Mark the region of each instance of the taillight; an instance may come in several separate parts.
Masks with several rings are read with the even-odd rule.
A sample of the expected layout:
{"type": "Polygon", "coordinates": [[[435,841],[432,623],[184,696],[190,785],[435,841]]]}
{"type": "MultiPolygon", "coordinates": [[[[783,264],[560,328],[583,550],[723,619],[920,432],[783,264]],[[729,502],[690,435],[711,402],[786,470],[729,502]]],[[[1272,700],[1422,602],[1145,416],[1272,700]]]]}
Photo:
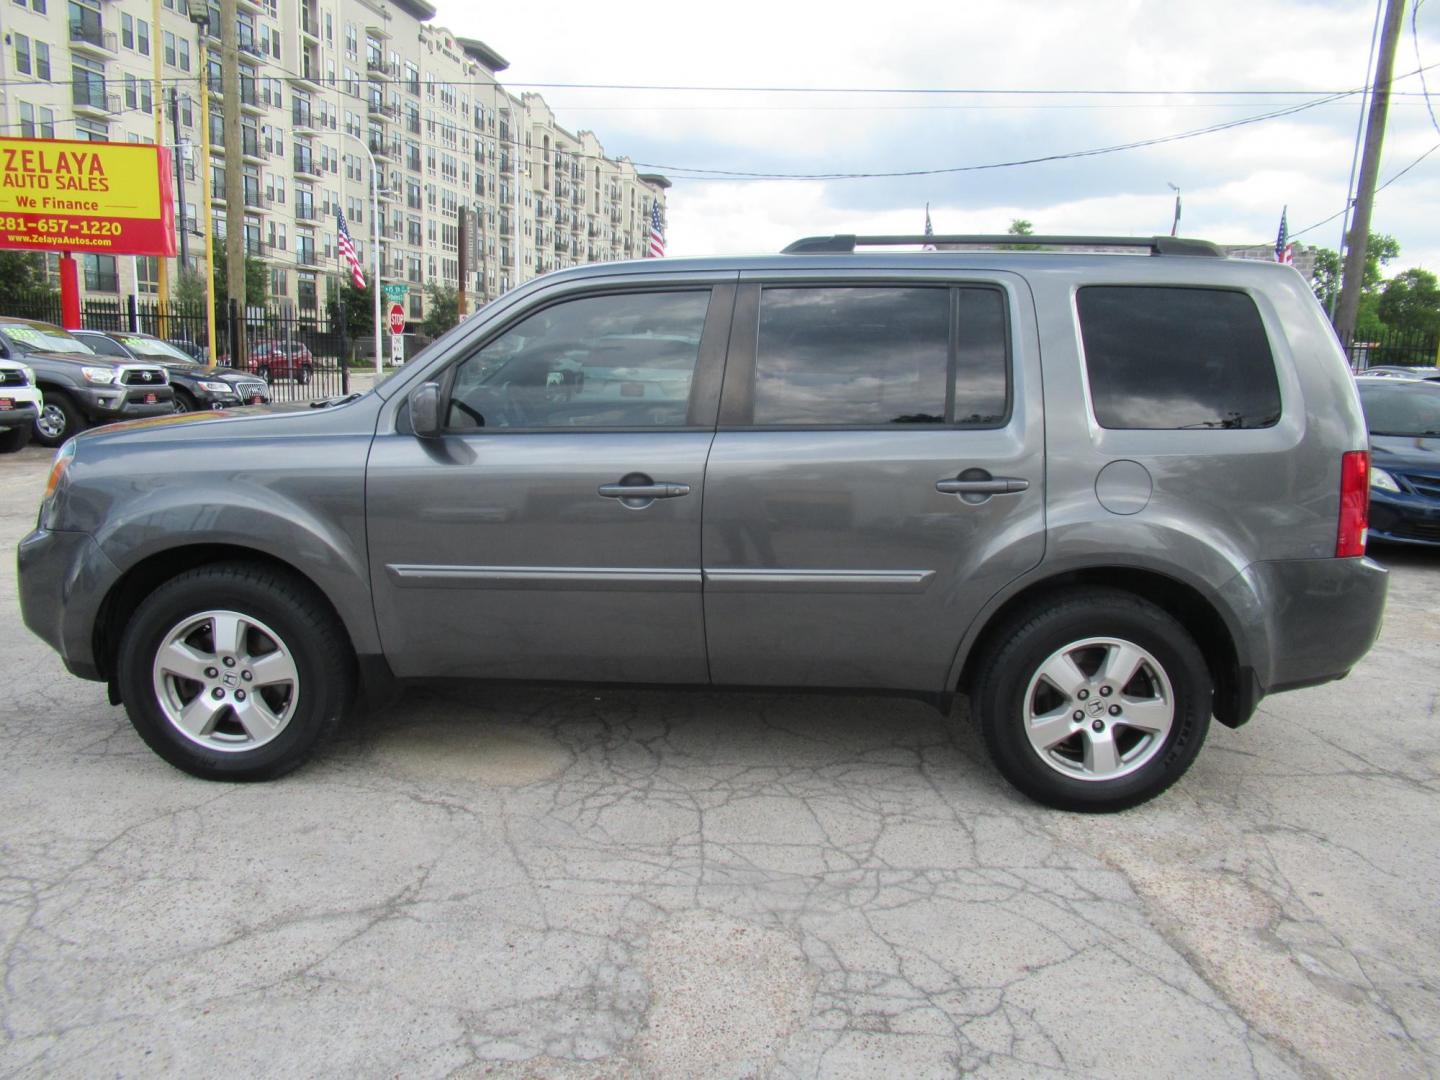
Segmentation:
{"type": "Polygon", "coordinates": [[[1369,499],[1369,451],[1349,451],[1342,455],[1340,506],[1335,557],[1355,557],[1364,556],[1367,536],[1369,499]]]}

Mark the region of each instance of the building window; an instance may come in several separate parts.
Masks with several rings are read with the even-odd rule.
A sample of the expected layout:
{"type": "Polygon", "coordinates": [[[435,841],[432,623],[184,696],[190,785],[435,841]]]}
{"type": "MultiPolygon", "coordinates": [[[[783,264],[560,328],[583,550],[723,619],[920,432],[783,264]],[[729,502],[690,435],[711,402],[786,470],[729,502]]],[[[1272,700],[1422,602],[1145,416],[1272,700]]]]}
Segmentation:
{"type": "Polygon", "coordinates": [[[20,124],[22,137],[31,138],[36,136],[34,107],[30,103],[22,102],[19,105],[20,124]]]}
{"type": "Polygon", "coordinates": [[[182,71],[189,72],[191,69],[190,50],[190,46],[187,39],[182,38],[178,41],[179,53],[179,66],[182,71]]]}
{"type": "Polygon", "coordinates": [[[177,45],[175,35],[169,31],[164,31],[162,36],[163,46],[163,58],[166,65],[173,67],[177,66],[177,45]]]}
{"type": "Polygon", "coordinates": [[[84,285],[87,291],[118,293],[118,279],[115,256],[86,254],[81,257],[84,277],[84,285]]]}
{"type": "Polygon", "coordinates": [[[141,55],[150,56],[150,30],[149,23],[142,19],[136,21],[137,31],[137,50],[141,55]]]}
{"type": "Polygon", "coordinates": [[[38,111],[38,124],[37,128],[39,137],[49,139],[55,138],[54,113],[51,108],[41,107],[38,111]]]}
{"type": "Polygon", "coordinates": [[[297,297],[298,305],[302,310],[315,311],[318,305],[316,282],[316,277],[314,273],[301,271],[297,275],[297,297]]]}
{"type": "Polygon", "coordinates": [[[50,47],[47,43],[36,41],[35,46],[35,73],[37,78],[42,81],[51,81],[50,47]]]}
{"type": "Polygon", "coordinates": [[[121,42],[123,47],[133,50],[135,46],[134,27],[134,20],[133,16],[127,13],[122,13],[121,20],[121,42]]]}
{"type": "Polygon", "coordinates": [[[158,295],[159,289],[159,278],[158,257],[152,256],[141,256],[136,259],[137,278],[137,292],[148,295],[158,295]]]}
{"type": "MultiPolygon", "coordinates": [[[[87,120],[76,120],[76,138],[81,141],[102,142],[108,141],[108,125],[102,122],[87,120]]],[[[51,133],[43,137],[53,138],[53,124],[49,125],[51,133]]],[[[49,111],[43,109],[41,113],[49,111]]]]}
{"type": "Polygon", "coordinates": [[[28,75],[32,74],[32,62],[30,44],[30,39],[25,35],[16,33],[14,37],[15,43],[15,65],[18,73],[28,75]]]}

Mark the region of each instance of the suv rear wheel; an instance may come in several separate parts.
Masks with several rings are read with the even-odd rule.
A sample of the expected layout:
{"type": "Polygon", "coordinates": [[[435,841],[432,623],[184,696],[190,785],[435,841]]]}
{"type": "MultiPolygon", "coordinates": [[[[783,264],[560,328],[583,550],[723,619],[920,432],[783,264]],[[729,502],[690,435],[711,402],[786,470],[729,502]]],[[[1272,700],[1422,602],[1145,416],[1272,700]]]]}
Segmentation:
{"type": "Polygon", "coordinates": [[[222,780],[263,780],[280,776],[299,766],[337,727],[352,701],[353,657],[334,618],[306,583],[288,574],[255,564],[224,562],[188,571],[160,587],[140,605],[123,634],[116,673],[130,720],[147,745],[173,765],[200,778],[222,780]]]}
{"type": "Polygon", "coordinates": [[[1212,706],[1212,679],[1203,656],[1193,639],[1174,618],[1146,600],[1117,590],[1087,589],[1061,594],[1026,608],[1002,628],[983,657],[972,700],[987,746],[998,769],[1020,790],[1040,802],[1062,809],[1103,812],[1125,809],[1155,797],[1181,777],[1193,761],[1207,734],[1212,706]]]}

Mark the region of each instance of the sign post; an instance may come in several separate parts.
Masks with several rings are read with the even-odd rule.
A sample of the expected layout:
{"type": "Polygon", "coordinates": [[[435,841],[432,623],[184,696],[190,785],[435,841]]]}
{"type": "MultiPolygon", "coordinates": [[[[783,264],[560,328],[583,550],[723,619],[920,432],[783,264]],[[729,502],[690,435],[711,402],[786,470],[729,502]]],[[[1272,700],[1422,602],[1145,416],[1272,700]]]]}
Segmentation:
{"type": "Polygon", "coordinates": [[[406,323],[405,309],[401,302],[392,302],[389,308],[388,318],[391,335],[391,362],[397,366],[404,364],[404,346],[403,335],[406,323]]]}
{"type": "Polygon", "coordinates": [[[68,330],[80,327],[78,271],[72,251],[96,254],[174,256],[176,243],[170,156],[163,147],[143,144],[0,138],[0,249],[61,251],[62,320],[68,330]]]}

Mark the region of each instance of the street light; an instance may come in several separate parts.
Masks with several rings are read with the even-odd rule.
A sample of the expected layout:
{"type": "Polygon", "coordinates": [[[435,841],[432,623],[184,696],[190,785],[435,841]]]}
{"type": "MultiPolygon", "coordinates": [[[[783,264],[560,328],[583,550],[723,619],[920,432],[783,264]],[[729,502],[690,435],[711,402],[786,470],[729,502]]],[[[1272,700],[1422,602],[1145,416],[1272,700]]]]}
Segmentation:
{"type": "MultiPolygon", "coordinates": [[[[371,211],[373,227],[374,269],[374,329],[375,369],[377,378],[382,375],[381,283],[381,246],[379,206],[380,178],[374,156],[365,140],[346,129],[339,133],[357,141],[365,152],[370,165],[371,189],[371,211]]],[[[315,129],[297,127],[293,133],[297,136],[312,137],[320,133],[315,129]]]]}

